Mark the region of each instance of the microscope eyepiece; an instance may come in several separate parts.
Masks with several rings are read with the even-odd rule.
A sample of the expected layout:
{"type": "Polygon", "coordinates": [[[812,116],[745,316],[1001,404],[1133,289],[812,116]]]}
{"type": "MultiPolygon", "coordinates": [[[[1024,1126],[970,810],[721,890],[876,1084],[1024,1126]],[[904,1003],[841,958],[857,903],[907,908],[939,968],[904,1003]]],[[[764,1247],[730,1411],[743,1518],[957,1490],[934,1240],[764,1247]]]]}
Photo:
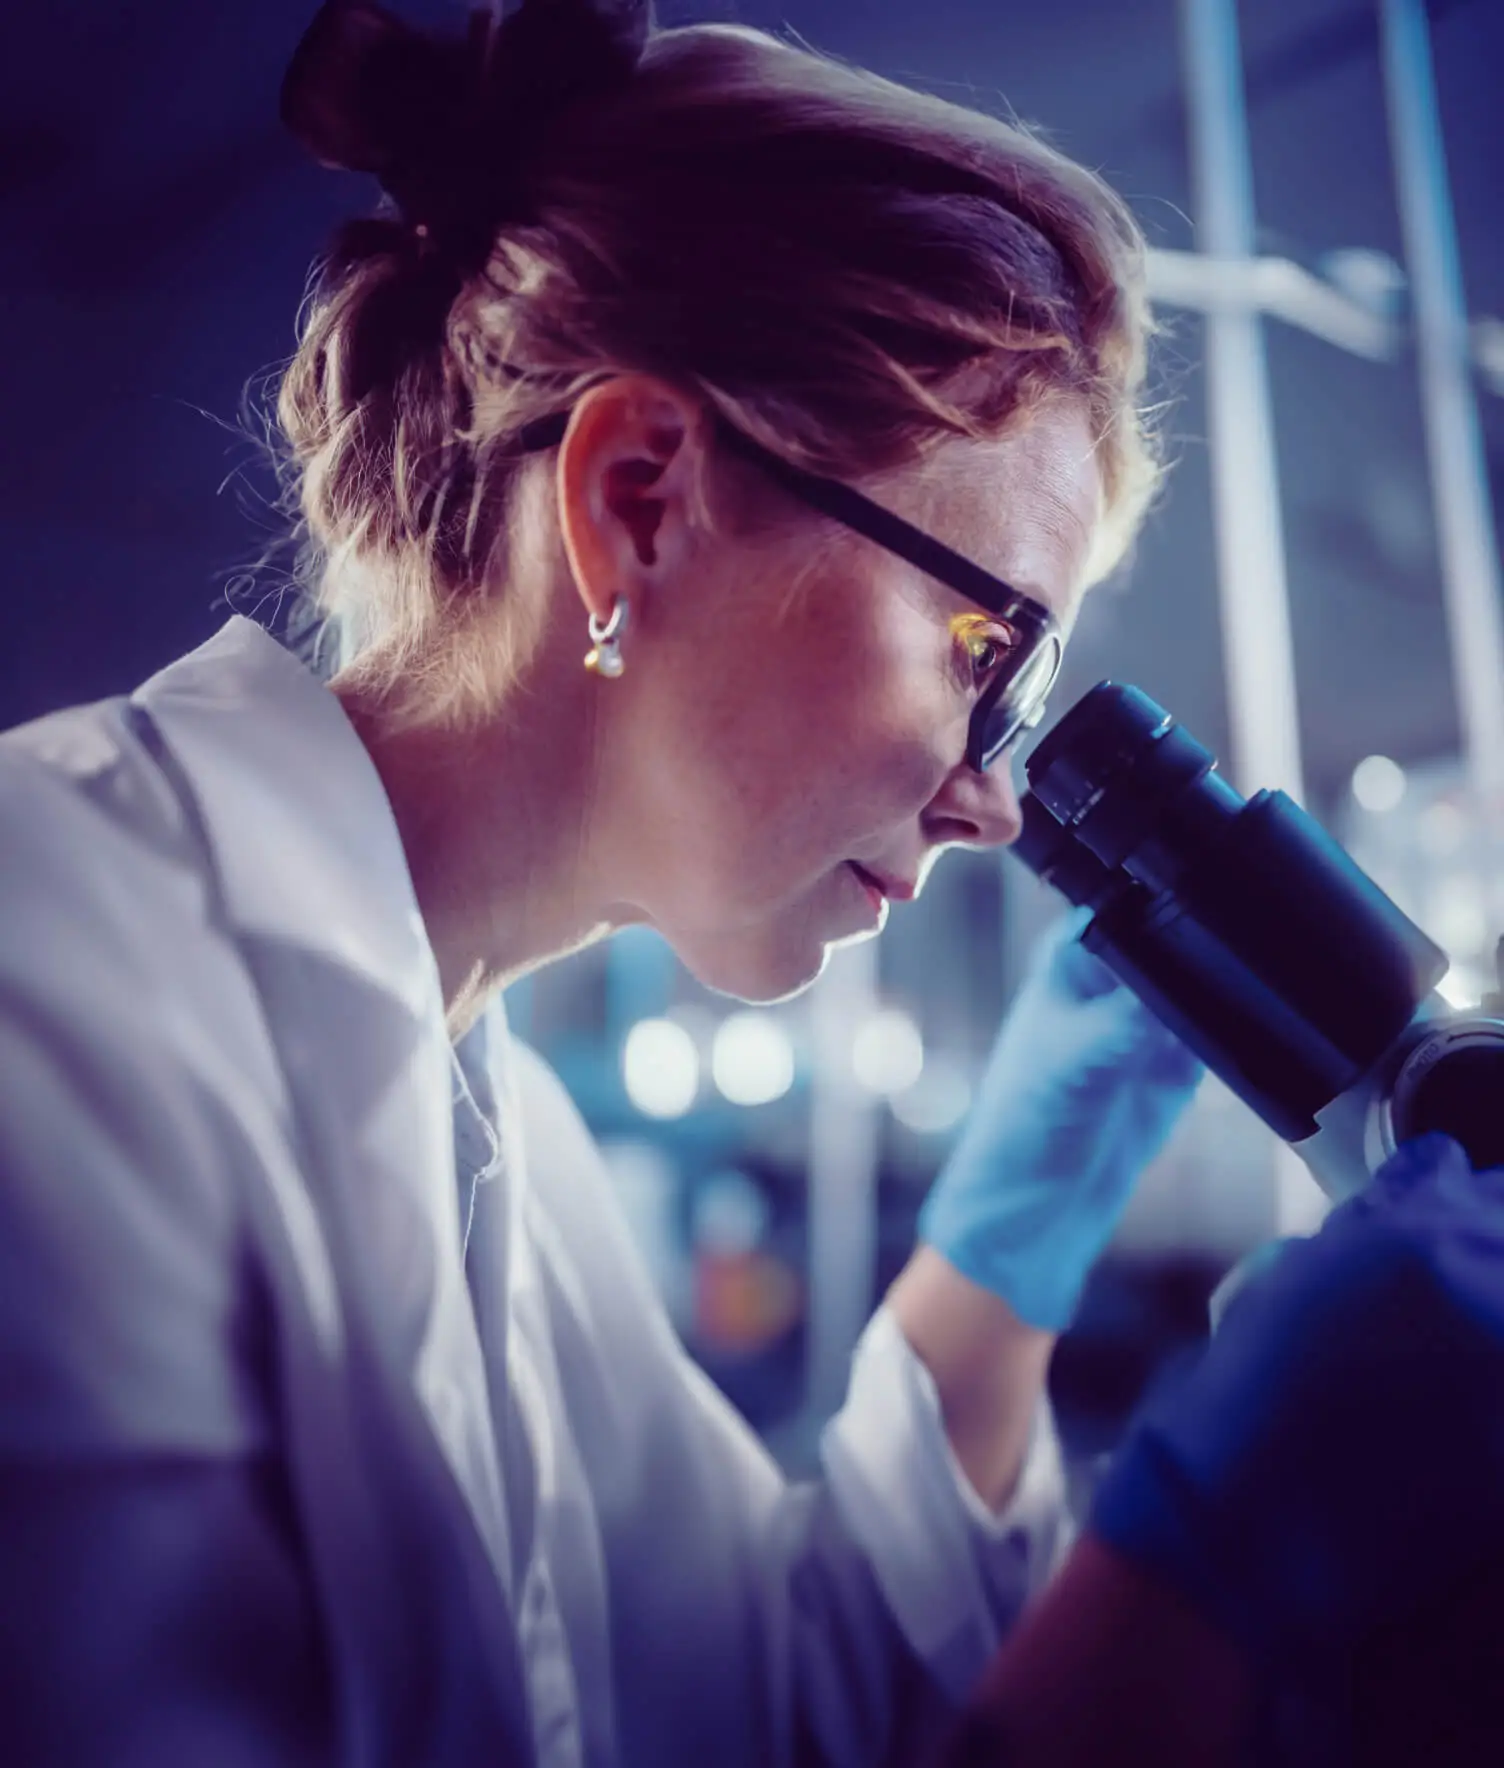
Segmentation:
{"type": "MultiPolygon", "coordinates": [[[[1217,773],[1215,757],[1146,694],[1133,687],[1103,681],[1069,711],[1029,757],[1018,858],[1072,902],[1094,910],[1083,939],[1284,1138],[1297,1143],[1318,1135],[1320,1115],[1386,1059],[1397,1073],[1417,1046],[1412,1023],[1445,972],[1448,958],[1302,809],[1281,792],[1258,791],[1247,801],[1217,773]]],[[[1504,1080],[1504,1025],[1498,1041],[1456,1050],[1436,1072],[1417,1073],[1392,1097],[1394,1131],[1456,1124],[1470,1146],[1486,1147],[1484,1106],[1464,1124],[1458,1099],[1474,1100],[1485,1079],[1493,1098],[1504,1080]]]]}

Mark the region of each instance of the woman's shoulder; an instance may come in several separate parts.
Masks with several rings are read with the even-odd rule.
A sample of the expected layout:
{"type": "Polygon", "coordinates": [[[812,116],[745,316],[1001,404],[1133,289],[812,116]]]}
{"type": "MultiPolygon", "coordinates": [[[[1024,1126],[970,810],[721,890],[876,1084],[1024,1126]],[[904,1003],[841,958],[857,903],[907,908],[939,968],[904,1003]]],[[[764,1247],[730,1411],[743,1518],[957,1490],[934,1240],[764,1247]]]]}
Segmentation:
{"type": "Polygon", "coordinates": [[[39,991],[94,1004],[95,1017],[107,1012],[116,993],[119,1008],[142,1023],[196,943],[209,932],[202,863],[184,808],[134,728],[128,700],[112,700],[62,711],[0,735],[0,849],[4,854],[4,926],[0,933],[0,1003],[39,991]]]}
{"type": "Polygon", "coordinates": [[[233,961],[203,910],[203,885],[178,811],[133,734],[124,703],[108,702],[55,715],[0,739],[0,1171],[0,1388],[25,1400],[0,1422],[0,1450],[67,1452],[138,1445],[195,1452],[243,1448],[261,1432],[231,1345],[245,1304],[236,1253],[242,1229],[233,1178],[250,1145],[249,1061],[225,1061],[241,990],[233,961]]]}

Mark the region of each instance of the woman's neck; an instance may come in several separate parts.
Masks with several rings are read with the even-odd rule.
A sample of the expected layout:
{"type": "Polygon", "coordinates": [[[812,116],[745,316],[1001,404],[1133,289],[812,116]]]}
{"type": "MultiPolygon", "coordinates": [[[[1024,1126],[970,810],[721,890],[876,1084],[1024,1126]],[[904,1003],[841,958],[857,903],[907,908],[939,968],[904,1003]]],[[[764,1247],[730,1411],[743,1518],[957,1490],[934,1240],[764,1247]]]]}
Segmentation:
{"type": "Polygon", "coordinates": [[[598,940],[631,916],[612,904],[593,838],[595,740],[589,716],[564,693],[527,692],[527,720],[497,716],[471,728],[395,721],[388,706],[357,682],[337,677],[331,686],[370,756],[388,796],[438,970],[451,1033],[463,1032],[497,991],[534,968],[598,940]]]}

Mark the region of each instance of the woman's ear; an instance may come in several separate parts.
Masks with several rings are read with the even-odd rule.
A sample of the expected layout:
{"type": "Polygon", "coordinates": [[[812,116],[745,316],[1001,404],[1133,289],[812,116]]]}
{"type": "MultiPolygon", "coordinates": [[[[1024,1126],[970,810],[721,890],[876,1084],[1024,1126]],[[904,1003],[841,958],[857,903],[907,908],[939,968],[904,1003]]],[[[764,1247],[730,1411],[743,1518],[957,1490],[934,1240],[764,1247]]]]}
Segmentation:
{"type": "Polygon", "coordinates": [[[703,413],[698,403],[675,387],[648,375],[628,374],[605,381],[588,390],[574,408],[558,455],[556,483],[561,536],[577,590],[588,612],[605,621],[617,595],[640,596],[681,562],[688,544],[705,444],[703,413]]]}

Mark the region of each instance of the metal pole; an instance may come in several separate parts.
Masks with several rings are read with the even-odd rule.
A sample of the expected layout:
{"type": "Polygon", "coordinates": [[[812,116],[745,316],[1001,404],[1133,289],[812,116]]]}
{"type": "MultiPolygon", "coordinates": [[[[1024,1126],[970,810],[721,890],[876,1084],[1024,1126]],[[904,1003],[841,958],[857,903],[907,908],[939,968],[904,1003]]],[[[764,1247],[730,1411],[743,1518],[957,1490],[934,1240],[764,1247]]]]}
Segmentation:
{"type": "MultiPolygon", "coordinates": [[[[1274,435],[1260,317],[1251,307],[1208,311],[1205,323],[1209,439],[1231,748],[1231,774],[1241,789],[1281,788],[1299,801],[1303,794],[1294,669],[1274,435]]],[[[1197,239],[1200,252],[1221,260],[1251,260],[1254,254],[1254,205],[1235,0],[1180,0],[1197,239]]]]}
{"type": "MultiPolygon", "coordinates": [[[[1299,802],[1304,794],[1275,439],[1260,315],[1249,306],[1208,310],[1204,319],[1209,443],[1231,756],[1230,774],[1240,789],[1281,788],[1299,802]]],[[[1252,261],[1255,250],[1254,198],[1235,0],[1180,0],[1197,246],[1211,259],[1252,261]]],[[[1296,1156],[1271,1137],[1271,1226],[1280,1233],[1309,1225],[1313,1197],[1321,1195],[1296,1156]]]]}
{"type": "Polygon", "coordinates": [[[852,1351],[869,1315],[876,1272],[878,1128],[876,1104],[857,1084],[851,1061],[854,1033],[871,1011],[876,999],[877,966],[876,943],[868,941],[836,952],[809,1002],[813,1061],[808,1183],[808,1313],[806,1417],[819,1422],[839,1408],[847,1385],[852,1351]]]}
{"type": "Polygon", "coordinates": [[[1421,0],[1379,0],[1383,62],[1398,201],[1411,286],[1421,392],[1442,573],[1465,758],[1472,787],[1491,834],[1504,814],[1504,627],[1497,545],[1471,369],[1470,340],[1425,10],[1421,0]]]}

